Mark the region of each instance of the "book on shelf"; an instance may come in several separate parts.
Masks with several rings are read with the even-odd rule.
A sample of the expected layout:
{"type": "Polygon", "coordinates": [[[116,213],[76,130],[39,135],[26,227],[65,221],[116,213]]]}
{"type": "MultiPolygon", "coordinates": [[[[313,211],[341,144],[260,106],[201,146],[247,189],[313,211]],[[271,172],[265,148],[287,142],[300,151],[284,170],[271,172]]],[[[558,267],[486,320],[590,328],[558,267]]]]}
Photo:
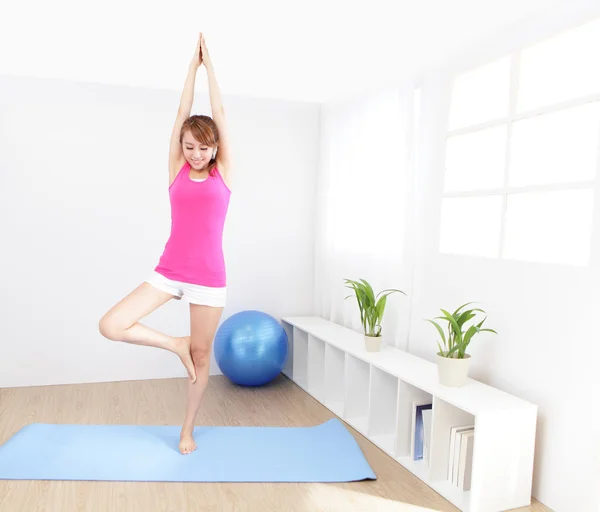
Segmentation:
{"type": "Polygon", "coordinates": [[[413,401],[412,418],[411,454],[414,461],[423,460],[424,440],[423,412],[432,409],[432,403],[429,401],[422,402],[418,401],[413,401]]]}
{"type": "Polygon", "coordinates": [[[474,437],[474,430],[462,433],[460,455],[459,470],[457,480],[458,487],[465,491],[470,489],[471,480],[472,460],[474,437]]]}
{"type": "Polygon", "coordinates": [[[448,480],[453,484],[463,490],[469,490],[470,486],[472,463],[474,436],[474,425],[453,426],[450,431],[450,441],[448,463],[448,480]]]}
{"type": "Polygon", "coordinates": [[[423,409],[422,412],[423,434],[423,458],[425,462],[429,465],[430,456],[429,458],[431,434],[432,416],[433,412],[432,407],[428,409],[423,409]]]}

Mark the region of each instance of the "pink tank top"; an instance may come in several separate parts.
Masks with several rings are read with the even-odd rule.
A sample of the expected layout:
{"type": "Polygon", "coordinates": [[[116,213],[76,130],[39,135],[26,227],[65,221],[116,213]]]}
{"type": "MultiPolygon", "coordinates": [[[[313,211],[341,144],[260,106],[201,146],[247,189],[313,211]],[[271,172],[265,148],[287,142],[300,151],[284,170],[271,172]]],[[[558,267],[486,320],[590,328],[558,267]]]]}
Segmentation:
{"type": "Polygon", "coordinates": [[[155,271],[172,280],[212,287],[226,287],[226,271],[222,243],[223,230],[231,193],[216,166],[206,180],[197,182],[193,181],[190,176],[190,164],[186,162],[169,188],[171,211],[171,233],[155,271]]]}

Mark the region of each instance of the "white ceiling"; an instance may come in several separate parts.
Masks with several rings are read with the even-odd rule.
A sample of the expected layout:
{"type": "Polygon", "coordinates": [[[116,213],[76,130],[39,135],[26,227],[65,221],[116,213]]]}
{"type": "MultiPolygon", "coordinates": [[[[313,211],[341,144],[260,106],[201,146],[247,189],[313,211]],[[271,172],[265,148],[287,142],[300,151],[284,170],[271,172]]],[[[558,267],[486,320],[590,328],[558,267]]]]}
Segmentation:
{"type": "MultiPolygon", "coordinates": [[[[134,0],[10,0],[3,0],[0,18],[0,73],[125,85],[181,90],[199,31],[204,32],[222,94],[321,102],[350,95],[380,84],[394,82],[442,62],[453,53],[509,24],[540,12],[566,0],[369,0],[365,2],[333,0],[303,0],[296,2],[281,0],[166,0],[162,2],[134,0]]],[[[206,76],[203,69],[198,75],[198,89],[206,89],[206,76]]]]}

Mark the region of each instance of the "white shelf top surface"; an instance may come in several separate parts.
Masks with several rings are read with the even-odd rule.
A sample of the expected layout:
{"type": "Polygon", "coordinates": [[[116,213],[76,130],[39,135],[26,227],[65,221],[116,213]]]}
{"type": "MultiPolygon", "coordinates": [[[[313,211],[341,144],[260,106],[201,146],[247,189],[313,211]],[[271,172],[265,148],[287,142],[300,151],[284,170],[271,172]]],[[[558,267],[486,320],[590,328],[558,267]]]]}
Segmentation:
{"type": "Polygon", "coordinates": [[[503,391],[470,378],[464,386],[456,388],[444,386],[439,383],[436,364],[402,350],[383,344],[380,352],[366,352],[363,335],[353,330],[322,318],[314,316],[304,316],[302,317],[285,317],[281,320],[310,334],[316,338],[348,353],[353,356],[366,362],[473,415],[483,412],[504,409],[514,409],[533,408],[537,409],[536,405],[503,391]]]}

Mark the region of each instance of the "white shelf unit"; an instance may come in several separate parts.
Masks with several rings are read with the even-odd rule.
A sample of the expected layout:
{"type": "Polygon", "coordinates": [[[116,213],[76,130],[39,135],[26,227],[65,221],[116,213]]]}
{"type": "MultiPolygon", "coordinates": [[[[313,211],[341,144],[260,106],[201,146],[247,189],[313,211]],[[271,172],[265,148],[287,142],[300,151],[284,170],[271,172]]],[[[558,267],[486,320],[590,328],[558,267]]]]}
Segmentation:
{"type": "Polygon", "coordinates": [[[366,352],[362,334],[319,317],[283,317],[282,321],[290,344],[290,356],[283,373],[346,422],[462,511],[469,512],[499,512],[530,505],[537,415],[537,405],[472,379],[463,387],[453,388],[439,385],[436,364],[385,344],[380,352],[366,352]],[[451,427],[468,424],[475,425],[472,466],[471,489],[465,492],[448,480],[448,469],[451,427]],[[412,411],[414,401],[430,401],[433,406],[429,460],[415,460],[411,457],[412,411]]]}

